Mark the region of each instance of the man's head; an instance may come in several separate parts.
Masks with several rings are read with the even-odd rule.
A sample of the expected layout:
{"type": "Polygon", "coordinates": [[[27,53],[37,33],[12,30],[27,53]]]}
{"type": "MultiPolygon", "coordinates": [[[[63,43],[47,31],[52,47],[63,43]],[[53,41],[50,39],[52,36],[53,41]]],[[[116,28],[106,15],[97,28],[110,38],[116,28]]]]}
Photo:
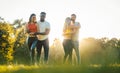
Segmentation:
{"type": "Polygon", "coordinates": [[[76,15],[75,14],[71,14],[71,20],[74,21],[76,20],[76,15]]]}
{"type": "Polygon", "coordinates": [[[40,21],[43,22],[44,22],[46,17],[46,13],[45,12],[41,12],[40,15],[40,21]]]}

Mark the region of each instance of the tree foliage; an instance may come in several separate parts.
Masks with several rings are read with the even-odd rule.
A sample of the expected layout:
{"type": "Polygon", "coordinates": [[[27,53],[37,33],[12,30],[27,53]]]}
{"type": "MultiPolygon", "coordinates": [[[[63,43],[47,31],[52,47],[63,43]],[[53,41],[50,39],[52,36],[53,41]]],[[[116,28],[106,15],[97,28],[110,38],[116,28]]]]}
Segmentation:
{"type": "Polygon", "coordinates": [[[0,63],[6,63],[13,60],[13,55],[12,57],[13,51],[13,49],[15,40],[14,36],[15,38],[14,34],[14,30],[13,28],[10,24],[3,22],[5,23],[1,22],[0,23],[0,63]]]}
{"type": "Polygon", "coordinates": [[[116,38],[114,38],[110,39],[106,37],[98,39],[92,38],[87,38],[81,41],[80,46],[81,59],[83,63],[98,63],[96,64],[100,63],[104,64],[113,63],[119,63],[120,59],[120,42],[119,44],[120,40],[116,38]]]}

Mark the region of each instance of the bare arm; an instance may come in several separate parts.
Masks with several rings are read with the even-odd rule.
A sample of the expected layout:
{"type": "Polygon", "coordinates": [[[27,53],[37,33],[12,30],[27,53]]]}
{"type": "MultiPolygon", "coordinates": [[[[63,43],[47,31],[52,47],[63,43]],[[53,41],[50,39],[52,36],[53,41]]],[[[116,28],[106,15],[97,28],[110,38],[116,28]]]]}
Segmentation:
{"type": "Polygon", "coordinates": [[[50,29],[46,29],[45,34],[48,35],[50,31],[50,29]]]}
{"type": "Polygon", "coordinates": [[[46,29],[46,31],[41,33],[40,32],[36,32],[35,35],[48,35],[50,31],[50,29],[46,29]]]}
{"type": "Polygon", "coordinates": [[[36,24],[37,28],[37,32],[40,32],[39,24],[36,24]]]}
{"type": "Polygon", "coordinates": [[[63,35],[68,35],[74,33],[71,31],[69,31],[70,29],[70,25],[66,26],[68,25],[64,24],[63,31],[63,35]],[[67,31],[67,30],[68,30],[68,31],[67,31]]]}
{"type": "Polygon", "coordinates": [[[81,25],[80,27],[80,23],[79,22],[77,26],[75,25],[69,25],[68,28],[79,29],[80,29],[81,25]]]}
{"type": "Polygon", "coordinates": [[[80,29],[81,25],[80,27],[80,23],[79,22],[77,26],[74,26],[75,29],[80,29]]]}

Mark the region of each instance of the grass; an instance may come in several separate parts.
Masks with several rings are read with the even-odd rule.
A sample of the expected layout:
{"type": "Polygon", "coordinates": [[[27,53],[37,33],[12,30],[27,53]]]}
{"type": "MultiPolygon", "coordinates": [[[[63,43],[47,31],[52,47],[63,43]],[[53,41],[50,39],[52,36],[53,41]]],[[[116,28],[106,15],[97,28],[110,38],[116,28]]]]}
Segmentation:
{"type": "Polygon", "coordinates": [[[0,73],[120,73],[120,65],[118,64],[112,64],[110,65],[105,65],[107,66],[103,65],[105,66],[101,65],[87,65],[89,66],[85,65],[87,66],[82,65],[78,66],[72,65],[42,65],[38,66],[34,65],[29,66],[25,65],[27,66],[23,65],[7,65],[9,66],[5,65],[0,66],[0,73]]]}

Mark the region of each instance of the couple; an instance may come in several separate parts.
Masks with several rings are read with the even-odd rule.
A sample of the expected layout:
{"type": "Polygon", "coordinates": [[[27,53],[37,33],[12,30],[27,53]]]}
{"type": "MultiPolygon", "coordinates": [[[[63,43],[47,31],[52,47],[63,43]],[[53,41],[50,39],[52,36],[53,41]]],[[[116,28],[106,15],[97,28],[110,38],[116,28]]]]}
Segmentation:
{"type": "Polygon", "coordinates": [[[45,22],[46,14],[45,12],[41,12],[40,15],[40,19],[37,23],[36,20],[36,15],[35,14],[31,14],[30,19],[29,17],[29,21],[25,26],[25,33],[29,34],[28,35],[27,43],[30,53],[31,61],[33,65],[35,62],[35,46],[37,49],[37,63],[39,63],[41,54],[42,47],[43,45],[44,51],[44,61],[46,64],[48,60],[49,48],[49,41],[48,37],[50,30],[50,25],[46,20],[45,22]]]}
{"type": "Polygon", "coordinates": [[[76,20],[76,16],[77,15],[73,14],[72,13],[71,18],[69,17],[66,18],[63,29],[63,34],[64,38],[63,45],[65,54],[64,57],[64,63],[66,60],[68,55],[69,57],[69,63],[72,63],[72,52],[74,48],[77,58],[78,65],[80,63],[80,59],[79,48],[79,30],[81,26],[80,27],[80,23],[75,21],[76,20]]]}

